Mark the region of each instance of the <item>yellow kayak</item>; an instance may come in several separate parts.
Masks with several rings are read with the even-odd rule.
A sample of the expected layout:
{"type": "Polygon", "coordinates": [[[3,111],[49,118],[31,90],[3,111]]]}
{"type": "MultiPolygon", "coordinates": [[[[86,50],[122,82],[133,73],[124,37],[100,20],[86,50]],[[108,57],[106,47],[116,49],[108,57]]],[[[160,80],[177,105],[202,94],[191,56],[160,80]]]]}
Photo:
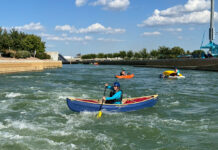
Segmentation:
{"type": "MultiPolygon", "coordinates": [[[[169,76],[174,73],[177,73],[175,71],[171,70],[166,70],[168,71],[164,71],[163,74],[163,75],[168,76],[169,76]]],[[[183,76],[180,72],[179,76],[183,76]]]]}
{"type": "Polygon", "coordinates": [[[160,73],[160,78],[164,78],[175,79],[185,78],[186,77],[181,74],[181,73],[178,75],[176,75],[176,72],[172,70],[166,70],[168,71],[164,71],[161,75],[160,73]]]}

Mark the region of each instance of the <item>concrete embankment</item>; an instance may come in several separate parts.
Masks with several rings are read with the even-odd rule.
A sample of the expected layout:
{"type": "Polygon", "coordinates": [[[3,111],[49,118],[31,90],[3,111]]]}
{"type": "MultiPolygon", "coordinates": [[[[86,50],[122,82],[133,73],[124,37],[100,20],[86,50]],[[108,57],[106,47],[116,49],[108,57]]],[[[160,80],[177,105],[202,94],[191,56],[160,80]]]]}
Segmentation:
{"type": "MultiPolygon", "coordinates": [[[[183,59],[168,59],[150,60],[120,60],[114,61],[116,60],[111,61],[107,60],[101,61],[97,61],[100,65],[130,65],[138,67],[145,67],[164,68],[172,68],[177,67],[180,69],[200,70],[213,71],[218,71],[218,58],[209,58],[205,59],[197,58],[185,58],[183,59]]],[[[83,60],[85,61],[79,62],[85,64],[96,62],[96,61],[90,61],[92,60],[87,61],[83,60]]]]}
{"type": "Polygon", "coordinates": [[[23,61],[15,60],[0,60],[0,74],[7,73],[23,72],[30,71],[39,71],[50,68],[57,68],[62,67],[62,62],[60,61],[42,60],[21,60],[23,61]]]}

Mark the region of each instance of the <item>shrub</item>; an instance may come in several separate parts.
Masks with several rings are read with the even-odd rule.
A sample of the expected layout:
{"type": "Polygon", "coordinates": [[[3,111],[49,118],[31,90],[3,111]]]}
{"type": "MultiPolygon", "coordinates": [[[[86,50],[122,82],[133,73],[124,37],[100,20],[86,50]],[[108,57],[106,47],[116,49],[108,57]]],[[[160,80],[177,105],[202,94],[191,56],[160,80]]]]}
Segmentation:
{"type": "Polygon", "coordinates": [[[37,54],[36,52],[36,57],[40,59],[50,59],[51,57],[51,56],[45,53],[42,53],[38,52],[37,54]]]}
{"type": "Polygon", "coordinates": [[[27,58],[31,56],[30,52],[28,51],[17,51],[15,57],[18,58],[27,58]]]}
{"type": "Polygon", "coordinates": [[[16,54],[16,51],[12,50],[2,50],[2,56],[5,57],[9,57],[14,58],[16,54]]]}

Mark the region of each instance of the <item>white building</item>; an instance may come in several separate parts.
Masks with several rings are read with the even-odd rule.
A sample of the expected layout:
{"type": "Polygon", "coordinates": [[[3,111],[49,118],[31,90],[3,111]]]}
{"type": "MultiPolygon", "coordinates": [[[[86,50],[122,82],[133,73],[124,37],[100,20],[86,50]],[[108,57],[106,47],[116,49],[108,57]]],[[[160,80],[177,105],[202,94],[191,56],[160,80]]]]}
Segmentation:
{"type": "Polygon", "coordinates": [[[47,54],[51,56],[51,60],[58,61],[59,53],[57,52],[46,52],[47,54]]]}

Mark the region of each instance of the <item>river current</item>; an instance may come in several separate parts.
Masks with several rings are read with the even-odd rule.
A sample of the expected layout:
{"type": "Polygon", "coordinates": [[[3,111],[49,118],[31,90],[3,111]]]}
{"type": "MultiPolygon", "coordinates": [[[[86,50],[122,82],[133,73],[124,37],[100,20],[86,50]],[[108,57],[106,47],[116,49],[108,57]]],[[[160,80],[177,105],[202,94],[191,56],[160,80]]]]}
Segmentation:
{"type": "Polygon", "coordinates": [[[100,65],[80,65],[63,65],[63,68],[57,69],[46,70],[42,72],[31,72],[8,74],[4,74],[0,75],[0,150],[40,150],[45,149],[60,150],[60,149],[69,150],[153,150],[218,150],[218,72],[197,71],[189,70],[179,70],[187,78],[183,79],[160,79],[159,74],[168,69],[152,68],[143,68],[128,66],[100,65]],[[134,73],[135,77],[131,79],[118,80],[124,93],[124,97],[138,97],[148,95],[159,94],[159,99],[155,106],[137,111],[125,113],[104,113],[100,119],[95,118],[97,113],[84,112],[80,113],[73,112],[67,107],[66,98],[69,97],[99,99],[103,96],[104,90],[104,83],[112,84],[117,80],[113,77],[123,68],[128,72],[134,73]]]}

